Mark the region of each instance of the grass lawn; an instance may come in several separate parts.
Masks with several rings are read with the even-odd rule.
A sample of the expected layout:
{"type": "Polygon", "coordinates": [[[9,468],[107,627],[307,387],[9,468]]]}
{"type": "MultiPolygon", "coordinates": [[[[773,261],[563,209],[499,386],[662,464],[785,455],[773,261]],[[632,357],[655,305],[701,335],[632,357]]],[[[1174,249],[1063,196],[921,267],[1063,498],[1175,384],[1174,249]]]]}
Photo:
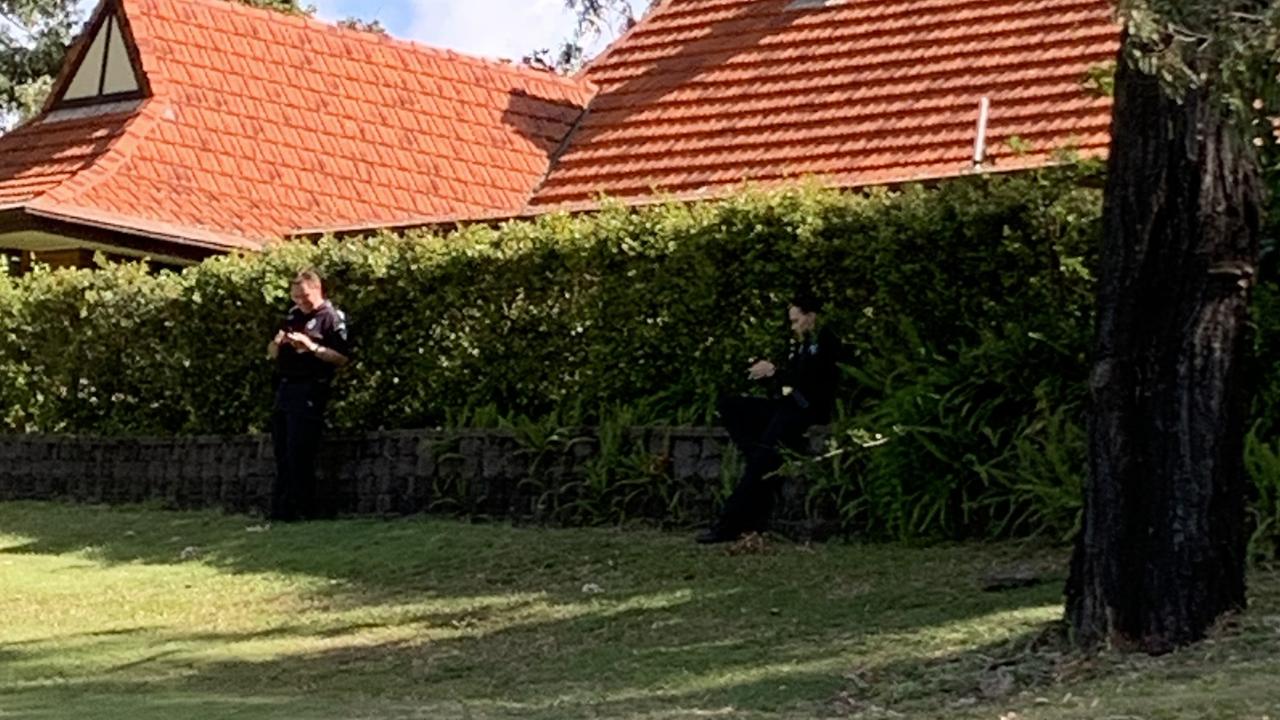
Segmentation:
{"type": "Polygon", "coordinates": [[[1280,719],[1280,572],[1261,568],[1251,575],[1251,609],[1198,646],[1160,658],[1072,655],[1053,639],[1067,554],[1061,549],[1014,544],[917,548],[836,543],[812,548],[773,541],[761,552],[735,554],[693,545],[685,534],[603,529],[551,530],[423,519],[341,521],[260,528],[248,517],[12,502],[0,505],[0,718],[152,719],[197,718],[343,719],[806,718],[1167,718],[1280,719]],[[978,588],[986,571],[1033,564],[1050,582],[992,594],[978,588]]]}

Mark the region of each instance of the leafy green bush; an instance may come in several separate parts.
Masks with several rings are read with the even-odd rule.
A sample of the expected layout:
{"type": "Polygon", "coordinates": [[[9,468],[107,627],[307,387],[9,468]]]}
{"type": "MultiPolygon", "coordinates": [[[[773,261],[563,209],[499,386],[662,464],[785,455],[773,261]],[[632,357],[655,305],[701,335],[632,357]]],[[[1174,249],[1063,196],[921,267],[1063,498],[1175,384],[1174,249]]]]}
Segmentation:
{"type": "Polygon", "coordinates": [[[536,488],[546,517],[562,523],[615,522],[676,507],[699,488],[677,487],[662,467],[624,438],[627,424],[711,423],[718,394],[745,390],[744,358],[780,352],[786,333],[784,303],[795,288],[808,284],[829,300],[826,319],[846,341],[848,376],[831,454],[810,466],[814,510],[839,516],[847,530],[892,537],[1066,533],[1078,508],[1082,435],[1077,431],[1093,297],[1089,269],[1098,237],[1099,195],[1088,182],[1097,168],[1073,166],[1034,174],[977,177],[926,187],[853,194],[806,188],[635,210],[613,206],[593,216],[556,215],[492,228],[281,245],[260,254],[217,258],[179,273],[150,273],[138,265],[111,265],[95,271],[62,270],[0,280],[0,389],[4,427],[18,431],[107,433],[238,433],[265,428],[271,395],[265,343],[287,304],[287,280],[300,266],[315,265],[327,276],[333,298],[348,313],[358,358],[338,382],[332,421],[342,429],[504,424],[525,439],[532,465],[574,438],[562,428],[596,424],[602,452],[579,484],[536,488]]]}
{"type": "MultiPolygon", "coordinates": [[[[891,358],[850,372],[875,395],[863,409],[836,422],[828,453],[808,470],[812,504],[837,508],[843,529],[867,536],[892,538],[1044,535],[1058,541],[1070,536],[1078,521],[1085,464],[1083,347],[1069,352],[1027,334],[995,339],[947,355],[921,349],[910,357],[891,358]]],[[[1072,337],[1073,345],[1083,345],[1083,337],[1072,337]]]]}
{"type": "MultiPolygon", "coordinates": [[[[808,284],[829,299],[826,319],[847,342],[846,377],[828,451],[791,466],[809,477],[809,511],[863,536],[900,538],[1032,535],[1064,539],[1077,527],[1085,470],[1085,396],[1093,301],[1092,269],[1100,232],[1096,168],[1078,165],[1030,174],[976,177],[937,185],[851,194],[808,188],[741,195],[722,202],[629,209],[613,206],[593,216],[556,215],[491,228],[280,245],[260,254],[217,258],[179,273],[150,271],[138,264],[0,277],[0,427],[14,432],[239,433],[265,428],[271,395],[265,344],[287,304],[287,280],[300,266],[315,265],[327,276],[334,300],[349,314],[358,361],[342,373],[331,419],[350,429],[437,426],[507,427],[523,438],[544,519],[565,523],[618,522],[680,509],[707,489],[681,486],[625,435],[629,425],[710,423],[718,393],[744,391],[743,359],[778,352],[785,339],[784,304],[797,285],[808,284]],[[535,470],[578,437],[569,428],[595,424],[601,451],[580,483],[556,485],[535,470]]],[[[1275,434],[1280,427],[1280,284],[1266,275],[1258,289],[1255,318],[1259,381],[1247,465],[1258,488],[1255,546],[1276,541],[1275,434]]],[[[711,496],[727,491],[738,459],[729,453],[724,482],[711,496]]],[[[459,492],[436,488],[442,511],[459,492]]]]}
{"type": "MultiPolygon", "coordinates": [[[[810,188],[741,196],[715,203],[666,205],[634,211],[614,206],[592,216],[555,215],[495,228],[470,227],[443,237],[427,233],[281,245],[260,254],[216,258],[182,272],[150,274],[137,265],[112,265],[96,271],[59,270],[0,280],[0,382],[4,427],[19,431],[237,433],[264,428],[271,395],[264,345],[287,304],[287,279],[299,266],[315,265],[327,276],[335,302],[348,313],[359,359],[338,383],[332,418],[339,428],[433,427],[495,407],[500,414],[596,423],[602,407],[643,407],[649,421],[700,423],[710,421],[718,393],[746,389],[741,370],[745,358],[777,351],[785,339],[784,302],[799,283],[811,284],[830,300],[829,320],[848,342],[850,367],[861,367],[912,352],[918,337],[946,357],[995,337],[1040,333],[1056,344],[1063,327],[1088,327],[1088,251],[1096,238],[1097,192],[1079,184],[1083,169],[1069,168],[1034,175],[977,177],[928,188],[849,194],[810,188]]],[[[857,408],[876,397],[876,390],[851,385],[844,404],[857,408]]]]}
{"type": "Polygon", "coordinates": [[[1255,333],[1255,373],[1254,416],[1258,423],[1256,432],[1263,436],[1273,438],[1280,432],[1280,280],[1263,281],[1255,290],[1253,314],[1255,333]]]}
{"type": "Polygon", "coordinates": [[[1251,523],[1253,530],[1250,542],[1250,557],[1280,558],[1280,439],[1265,440],[1258,435],[1259,426],[1255,427],[1245,439],[1245,468],[1253,482],[1254,496],[1250,505],[1251,523]]]}

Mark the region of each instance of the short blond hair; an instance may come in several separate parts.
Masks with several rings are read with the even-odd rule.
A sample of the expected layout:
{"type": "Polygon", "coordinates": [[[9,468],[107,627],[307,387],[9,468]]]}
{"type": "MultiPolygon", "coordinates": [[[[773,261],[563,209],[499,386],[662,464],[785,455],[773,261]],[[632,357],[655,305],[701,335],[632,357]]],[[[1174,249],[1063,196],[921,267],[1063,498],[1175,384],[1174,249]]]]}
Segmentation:
{"type": "Polygon", "coordinates": [[[299,271],[293,278],[290,284],[291,286],[302,285],[314,285],[323,288],[323,280],[320,274],[314,268],[306,268],[299,271]]]}

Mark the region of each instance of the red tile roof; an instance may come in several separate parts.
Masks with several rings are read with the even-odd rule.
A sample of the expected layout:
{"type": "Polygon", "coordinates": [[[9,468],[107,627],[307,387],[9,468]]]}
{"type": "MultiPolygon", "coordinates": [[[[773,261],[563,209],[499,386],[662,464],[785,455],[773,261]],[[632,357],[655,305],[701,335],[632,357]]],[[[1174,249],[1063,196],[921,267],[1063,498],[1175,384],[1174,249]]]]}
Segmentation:
{"type": "Polygon", "coordinates": [[[0,172],[4,179],[0,184],[0,206],[24,202],[58,186],[105,154],[113,143],[124,133],[132,118],[128,116],[114,115],[89,120],[69,121],[35,132],[29,127],[0,138],[0,172]]]}
{"type": "Polygon", "coordinates": [[[767,183],[809,174],[846,187],[958,175],[971,169],[980,98],[990,97],[987,169],[1014,169],[1051,163],[1055,149],[1073,147],[1087,155],[1104,155],[1109,141],[1110,100],[1087,95],[1082,84],[1090,68],[1114,61],[1120,40],[1109,0],[856,0],[798,3],[818,7],[792,9],[793,0],[666,0],[583,73],[601,89],[531,204],[533,208],[590,203],[599,193],[635,200],[661,190],[681,197],[723,193],[745,180],[767,183]]]}
{"type": "Polygon", "coordinates": [[[49,113],[0,138],[0,207],[20,206],[61,217],[109,218],[116,226],[172,230],[225,248],[250,247],[301,228],[369,223],[394,224],[419,217],[488,215],[520,212],[548,168],[549,160],[594,91],[586,81],[570,79],[221,0],[119,0],[153,95],[145,101],[94,117],[58,120],[69,111],[49,113]]]}
{"type": "Polygon", "coordinates": [[[69,119],[59,110],[0,138],[0,209],[17,205],[46,216],[143,231],[222,249],[259,247],[267,239],[314,229],[387,227],[533,215],[556,207],[591,208],[600,194],[643,203],[660,193],[684,197],[716,196],[749,181],[765,184],[808,175],[845,187],[939,178],[970,172],[979,99],[991,99],[986,169],[1007,170],[1047,164],[1062,147],[1101,156],[1109,143],[1110,101],[1084,92],[1087,71],[1113,61],[1120,36],[1104,0],[666,0],[574,80],[218,0],[107,0],[122,4],[153,96],[110,114],[69,119]]]}

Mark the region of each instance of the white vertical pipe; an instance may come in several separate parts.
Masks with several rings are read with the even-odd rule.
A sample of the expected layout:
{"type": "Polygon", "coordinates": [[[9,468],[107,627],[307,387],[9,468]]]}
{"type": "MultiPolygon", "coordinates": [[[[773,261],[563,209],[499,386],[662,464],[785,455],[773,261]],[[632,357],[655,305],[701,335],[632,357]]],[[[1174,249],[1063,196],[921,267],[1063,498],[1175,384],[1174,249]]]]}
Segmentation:
{"type": "Polygon", "coordinates": [[[981,169],[985,161],[986,145],[986,137],[990,106],[990,101],[989,97],[983,96],[980,101],[978,122],[974,148],[973,165],[975,169],[981,169]]]}

